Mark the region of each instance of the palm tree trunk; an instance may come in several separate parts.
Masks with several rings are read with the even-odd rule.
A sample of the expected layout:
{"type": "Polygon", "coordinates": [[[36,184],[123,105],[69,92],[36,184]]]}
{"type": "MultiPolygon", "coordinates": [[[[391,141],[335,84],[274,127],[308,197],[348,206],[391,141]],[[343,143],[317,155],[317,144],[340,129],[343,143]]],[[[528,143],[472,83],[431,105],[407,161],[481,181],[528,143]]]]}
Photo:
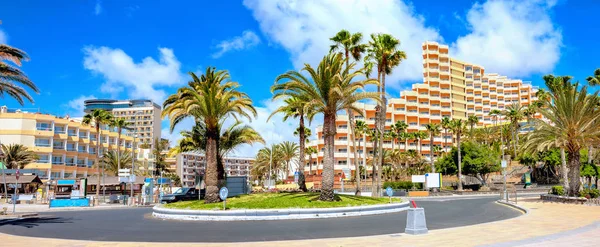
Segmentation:
{"type": "Polygon", "coordinates": [[[97,145],[97,151],[96,149],[97,157],[96,163],[97,169],[97,177],[96,196],[96,205],[99,205],[99,199],[101,182],[100,175],[101,177],[100,164],[100,143],[101,139],[100,128],[100,122],[99,124],[96,120],[96,125],[97,141],[96,139],[97,145]]]}
{"type": "Polygon", "coordinates": [[[588,164],[592,164],[593,158],[593,147],[591,144],[588,149],[588,164]]]}
{"type": "Polygon", "coordinates": [[[120,149],[120,144],[121,130],[120,127],[118,130],[117,145],[117,175],[120,169],[120,154],[121,150],[120,149]]]}
{"type": "Polygon", "coordinates": [[[566,192],[568,192],[570,187],[569,185],[568,170],[566,162],[565,153],[565,152],[564,148],[561,148],[561,174],[563,181],[563,187],[566,192]]]}
{"type": "Polygon", "coordinates": [[[448,132],[446,128],[444,130],[445,134],[444,132],[444,142],[442,146],[442,147],[445,153],[446,152],[447,152],[446,144],[447,142],[447,132],[448,132]]]}
{"type": "MultiPolygon", "coordinates": [[[[360,166],[356,156],[355,157],[355,174],[356,186],[356,190],[355,194],[356,196],[360,196],[361,194],[361,177],[360,166]]],[[[359,138],[358,145],[358,149],[361,150],[361,142],[359,138]]],[[[355,155],[356,155],[357,151],[356,149],[355,151],[355,155]]]]}
{"type": "Polygon", "coordinates": [[[218,170],[217,166],[218,152],[217,148],[218,142],[218,135],[219,135],[215,129],[207,129],[206,134],[207,138],[206,151],[206,162],[205,181],[206,185],[205,198],[205,203],[215,203],[220,201],[218,193],[219,193],[218,182],[218,170]]]}
{"type": "Polygon", "coordinates": [[[568,175],[569,179],[569,186],[568,195],[571,196],[578,196],[579,191],[580,187],[580,154],[578,150],[574,151],[568,152],[567,158],[569,169],[568,175]]]}
{"type": "Polygon", "coordinates": [[[299,151],[299,164],[300,162],[299,169],[299,176],[298,181],[299,189],[306,193],[307,190],[305,180],[304,169],[305,171],[305,139],[304,114],[300,114],[299,121],[300,121],[299,125],[299,134],[300,138],[299,151]]]}
{"type": "Polygon", "coordinates": [[[463,190],[462,181],[462,168],[461,151],[460,134],[460,130],[457,134],[457,139],[458,157],[458,165],[457,163],[458,169],[458,191],[462,191],[463,190]]]}
{"type": "Polygon", "coordinates": [[[513,158],[512,158],[513,160],[516,159],[517,155],[517,144],[518,140],[516,138],[516,132],[517,130],[515,125],[513,133],[513,145],[514,149],[513,158]]]}
{"type": "Polygon", "coordinates": [[[434,138],[433,133],[430,138],[430,159],[431,169],[432,173],[435,173],[434,159],[432,158],[434,157],[433,152],[433,148],[434,138]]]}
{"type": "Polygon", "coordinates": [[[419,155],[423,156],[422,155],[422,145],[421,138],[418,138],[417,141],[418,141],[419,149],[419,155]]]}
{"type": "Polygon", "coordinates": [[[336,128],[335,124],[336,118],[336,112],[325,112],[324,117],[324,142],[325,146],[324,155],[324,162],[322,176],[322,186],[320,195],[319,200],[326,201],[334,201],[334,193],[333,189],[334,185],[334,144],[336,132],[336,128]]]}

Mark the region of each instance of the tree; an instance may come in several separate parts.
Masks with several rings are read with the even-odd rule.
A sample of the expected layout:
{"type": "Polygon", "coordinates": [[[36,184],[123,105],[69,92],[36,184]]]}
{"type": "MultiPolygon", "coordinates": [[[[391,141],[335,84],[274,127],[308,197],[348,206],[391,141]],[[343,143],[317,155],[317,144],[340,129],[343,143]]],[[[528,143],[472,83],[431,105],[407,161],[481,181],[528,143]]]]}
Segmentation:
{"type": "MultiPolygon", "coordinates": [[[[396,134],[396,138],[402,138],[404,133],[405,133],[407,128],[408,128],[408,124],[407,124],[403,121],[397,121],[393,126],[393,130],[395,130],[396,134]]],[[[405,148],[406,150],[406,145],[405,148]]]]}
{"type": "Polygon", "coordinates": [[[323,58],[317,69],[308,64],[302,69],[310,75],[310,80],[299,72],[291,71],[281,75],[276,78],[276,83],[272,88],[274,94],[273,98],[287,97],[291,96],[300,98],[307,101],[307,104],[318,113],[323,113],[324,123],[324,141],[325,145],[324,156],[324,164],[322,180],[322,188],[319,200],[328,201],[334,200],[333,186],[334,182],[334,141],[336,133],[336,126],[335,122],[337,112],[343,110],[350,108],[355,111],[359,111],[353,104],[361,100],[368,99],[379,100],[376,93],[366,92],[359,92],[359,90],[363,90],[365,85],[371,84],[378,85],[377,81],[371,79],[361,80],[355,80],[356,77],[364,75],[362,71],[351,71],[356,64],[352,63],[345,69],[342,68],[345,60],[341,54],[329,54],[323,58]],[[282,84],[277,82],[285,80],[282,84]]]}
{"type": "Polygon", "coordinates": [[[36,161],[39,158],[36,154],[29,150],[24,145],[18,144],[11,144],[7,145],[3,144],[1,146],[4,156],[1,161],[3,162],[7,169],[22,169],[28,164],[36,161]]]}
{"type": "Polygon", "coordinates": [[[33,103],[34,101],[28,92],[22,87],[17,84],[20,84],[32,90],[36,93],[39,93],[39,90],[35,84],[27,76],[23,71],[16,67],[4,62],[3,60],[11,61],[11,62],[20,67],[22,61],[29,61],[29,56],[24,51],[4,44],[0,44],[0,97],[2,97],[6,94],[15,99],[20,105],[24,105],[24,98],[33,103]]]}
{"type": "Polygon", "coordinates": [[[588,76],[586,79],[586,80],[590,86],[596,86],[600,85],[600,68],[599,68],[595,70],[592,76],[588,76]]]}
{"type": "Polygon", "coordinates": [[[434,158],[434,154],[433,150],[434,144],[434,137],[441,134],[440,124],[434,123],[430,123],[425,126],[425,127],[430,137],[430,156],[431,172],[435,174],[434,158]]]}
{"type": "Polygon", "coordinates": [[[568,176],[568,195],[573,196],[578,194],[580,186],[580,150],[590,143],[597,143],[600,136],[600,123],[599,119],[600,115],[597,110],[598,100],[598,92],[590,95],[587,91],[587,86],[584,86],[579,89],[579,84],[564,84],[559,87],[554,87],[551,89],[552,101],[546,108],[540,109],[541,115],[548,120],[534,119],[535,123],[535,129],[528,138],[526,146],[537,145],[538,149],[545,146],[557,147],[561,149],[561,155],[567,154],[566,161],[569,167],[568,176]]]}
{"type": "MultiPolygon", "coordinates": [[[[108,173],[109,175],[116,176],[118,175],[118,169],[124,169],[131,168],[132,158],[132,154],[128,150],[120,151],[112,150],[105,152],[99,162],[103,165],[105,173],[108,173]],[[121,165],[118,163],[120,162],[124,163],[121,165]]],[[[131,171],[136,174],[139,175],[138,171],[131,171]]],[[[135,162],[138,163],[140,162],[135,162]]]]}
{"type": "MultiPolygon", "coordinates": [[[[113,120],[111,124],[111,125],[117,128],[117,134],[118,132],[117,141],[117,148],[118,150],[122,149],[120,144],[122,131],[124,129],[128,129],[132,124],[131,122],[127,122],[124,118],[118,118],[113,120]]],[[[121,152],[114,152],[116,153],[117,165],[117,171],[120,169],[121,165],[121,161],[119,156],[121,152]]]]}
{"type": "Polygon", "coordinates": [[[473,115],[472,115],[468,117],[467,122],[467,123],[470,127],[469,134],[469,138],[473,139],[473,130],[475,125],[479,122],[479,118],[477,116],[473,115]]]}
{"type": "MultiPolygon", "coordinates": [[[[398,66],[407,57],[405,52],[398,49],[401,41],[389,34],[372,34],[368,49],[368,54],[365,59],[369,60],[371,64],[376,64],[378,79],[380,83],[380,87],[378,87],[378,92],[380,96],[380,102],[378,105],[378,115],[376,118],[376,125],[381,136],[385,127],[387,103],[386,96],[386,76],[392,73],[394,67],[398,66]]],[[[377,182],[376,193],[373,193],[373,196],[378,197],[381,189],[381,174],[377,178],[377,182]]],[[[382,138],[379,138],[378,149],[379,147],[380,154],[383,155],[382,138]]],[[[380,155],[378,162],[377,161],[378,170],[381,170],[381,166],[384,158],[380,155]]]]}
{"type": "MultiPolygon", "coordinates": [[[[100,148],[101,138],[100,125],[104,124],[107,125],[111,123],[113,118],[112,114],[110,112],[100,109],[95,109],[90,113],[86,114],[83,118],[83,123],[89,125],[94,124],[97,136],[96,143],[96,150],[97,158],[95,164],[97,168],[97,180],[98,178],[97,184],[100,185],[101,183],[100,179],[101,175],[100,166],[101,151],[100,148]]],[[[96,186],[96,198],[99,198],[100,193],[100,186],[96,186]]],[[[99,199],[95,201],[99,204],[99,199]]]]}
{"type": "MultiPolygon", "coordinates": [[[[354,133],[359,136],[358,145],[358,150],[362,151],[361,144],[361,140],[363,140],[363,136],[368,129],[368,125],[363,121],[357,119],[354,125],[354,133]]],[[[360,196],[361,192],[361,180],[359,170],[361,166],[357,165],[360,163],[356,162],[355,163],[356,188],[355,195],[360,196]]],[[[356,149],[355,152],[357,151],[356,149]]],[[[364,155],[366,154],[361,154],[364,155]]]]}
{"type": "Polygon", "coordinates": [[[419,155],[423,156],[422,155],[422,140],[430,136],[424,131],[418,131],[414,133],[415,137],[418,142],[419,148],[419,155]]]}
{"type": "Polygon", "coordinates": [[[161,139],[155,136],[154,143],[152,150],[152,153],[154,157],[154,175],[160,175],[161,170],[162,171],[168,171],[167,166],[166,159],[166,155],[165,151],[169,149],[169,141],[166,139],[161,139]]]}
{"type": "Polygon", "coordinates": [[[503,111],[503,115],[509,120],[513,135],[512,139],[513,143],[514,151],[514,157],[518,156],[517,155],[517,147],[519,140],[518,132],[519,130],[519,121],[523,119],[524,115],[525,108],[517,102],[513,103],[507,107],[505,111],[503,111]]]}
{"type": "MultiPolygon", "coordinates": [[[[309,142],[309,139],[312,134],[312,132],[309,127],[304,127],[304,142],[307,143],[309,142]]],[[[301,133],[300,127],[297,127],[293,134],[295,136],[300,136],[300,131],[301,133]]]]}
{"type": "Polygon", "coordinates": [[[284,170],[285,174],[285,178],[286,180],[289,175],[289,170],[291,166],[292,161],[296,159],[299,154],[299,148],[298,144],[288,141],[286,141],[277,145],[281,146],[280,147],[282,158],[282,159],[285,163],[285,167],[284,170]]]}
{"type": "MultiPolygon", "coordinates": [[[[457,159],[458,164],[462,164],[461,147],[461,143],[460,139],[463,133],[466,126],[466,123],[461,119],[453,119],[451,123],[450,127],[452,131],[456,137],[457,147],[458,152],[457,159]]],[[[461,191],[462,189],[462,170],[461,166],[458,166],[458,190],[461,191]]]]}
{"type": "MultiPolygon", "coordinates": [[[[300,159],[299,161],[300,165],[299,170],[301,171],[299,175],[298,183],[299,187],[302,191],[306,192],[307,190],[305,182],[304,170],[306,162],[304,153],[306,140],[308,140],[306,131],[307,129],[310,131],[310,129],[306,128],[304,124],[304,118],[306,117],[310,124],[315,114],[314,109],[308,102],[306,98],[293,97],[289,97],[284,100],[285,104],[274,111],[269,117],[267,121],[275,114],[280,113],[284,114],[283,120],[286,121],[289,117],[298,118],[299,120],[299,126],[297,130],[299,138],[299,148],[300,152],[299,155],[300,159]]],[[[309,131],[308,136],[311,136],[309,131]]]]}
{"type": "Polygon", "coordinates": [[[254,174],[259,180],[263,180],[266,176],[268,180],[269,179],[278,178],[277,174],[283,172],[285,168],[285,163],[281,148],[281,145],[277,144],[277,145],[274,144],[269,147],[264,147],[259,150],[256,157],[254,165],[252,169],[254,174]],[[270,172],[272,176],[267,176],[270,172]]]}
{"type": "Polygon", "coordinates": [[[203,122],[206,130],[206,159],[207,167],[205,175],[206,186],[205,203],[214,203],[219,201],[218,190],[218,174],[217,165],[219,141],[219,130],[220,124],[230,117],[238,118],[244,117],[250,120],[257,115],[255,108],[252,105],[252,101],[247,94],[238,90],[239,84],[230,80],[229,72],[222,70],[217,71],[214,67],[209,67],[204,74],[199,77],[194,73],[189,73],[193,80],[188,83],[188,86],[180,88],[177,92],[169,96],[163,104],[164,110],[162,114],[163,117],[169,117],[170,123],[170,130],[173,131],[174,127],[183,120],[189,117],[193,117],[197,122],[203,122]]]}
{"type": "Polygon", "coordinates": [[[312,154],[317,154],[318,152],[316,148],[314,147],[306,147],[305,150],[305,154],[309,156],[309,175],[312,175],[312,154]]]}
{"type": "MultiPolygon", "coordinates": [[[[362,37],[362,33],[356,33],[352,34],[346,30],[341,30],[333,37],[329,39],[335,43],[331,47],[330,53],[339,50],[344,54],[346,65],[346,69],[349,69],[350,55],[355,61],[359,61],[366,50],[367,46],[366,44],[361,44],[362,37]]],[[[355,113],[351,108],[347,108],[346,112],[348,116],[348,120],[350,131],[351,136],[350,137],[353,151],[355,168],[358,168],[358,158],[356,146],[356,140],[354,128],[354,119],[355,113]]],[[[359,178],[357,181],[357,188],[359,188],[359,178]]],[[[356,194],[360,194],[360,190],[357,190],[356,194]]],[[[362,111],[358,111],[359,114],[362,115],[362,111]]]]}
{"type": "MultiPolygon", "coordinates": [[[[436,165],[443,174],[455,174],[458,172],[463,172],[468,175],[475,177],[484,185],[486,185],[490,173],[500,171],[500,160],[498,159],[498,155],[492,148],[469,141],[463,143],[459,153],[459,148],[453,148],[449,154],[444,156],[436,162],[436,165]],[[459,156],[463,159],[459,162],[459,156]],[[457,165],[461,163],[461,167],[457,165]]],[[[459,179],[459,190],[461,184],[459,179]]]]}
{"type": "Polygon", "coordinates": [[[444,143],[442,146],[442,147],[446,153],[447,151],[446,146],[447,140],[448,130],[451,129],[451,119],[447,117],[444,117],[441,122],[441,126],[444,130],[444,143]]]}

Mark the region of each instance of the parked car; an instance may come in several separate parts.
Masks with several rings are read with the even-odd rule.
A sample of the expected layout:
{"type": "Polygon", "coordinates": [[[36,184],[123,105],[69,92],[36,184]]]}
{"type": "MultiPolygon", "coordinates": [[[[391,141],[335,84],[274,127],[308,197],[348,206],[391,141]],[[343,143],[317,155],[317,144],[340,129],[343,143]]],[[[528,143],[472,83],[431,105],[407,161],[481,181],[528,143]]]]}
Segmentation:
{"type": "Polygon", "coordinates": [[[181,201],[196,200],[204,198],[205,193],[205,189],[197,190],[199,189],[193,188],[180,188],[172,194],[168,194],[163,196],[161,202],[162,203],[171,203],[181,201]],[[198,192],[200,192],[200,196],[199,198],[198,192]]]}

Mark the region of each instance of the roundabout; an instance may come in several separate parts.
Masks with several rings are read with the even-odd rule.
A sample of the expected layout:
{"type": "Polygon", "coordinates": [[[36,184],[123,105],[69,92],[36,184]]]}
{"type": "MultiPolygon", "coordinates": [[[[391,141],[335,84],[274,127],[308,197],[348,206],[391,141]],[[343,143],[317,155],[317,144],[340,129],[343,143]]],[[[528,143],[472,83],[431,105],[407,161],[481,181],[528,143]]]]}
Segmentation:
{"type": "MultiPolygon", "coordinates": [[[[157,219],[152,216],[152,208],[133,208],[125,209],[74,211],[40,213],[40,218],[0,224],[0,232],[13,235],[34,237],[68,239],[100,241],[153,242],[240,242],[313,239],[322,238],[351,237],[403,233],[406,223],[406,212],[389,213],[387,214],[337,218],[264,221],[239,221],[235,222],[217,221],[210,222],[165,220],[157,219]]],[[[425,208],[428,228],[431,230],[485,223],[517,217],[523,213],[512,208],[496,203],[497,197],[480,197],[471,199],[417,200],[419,207],[425,208]]]]}

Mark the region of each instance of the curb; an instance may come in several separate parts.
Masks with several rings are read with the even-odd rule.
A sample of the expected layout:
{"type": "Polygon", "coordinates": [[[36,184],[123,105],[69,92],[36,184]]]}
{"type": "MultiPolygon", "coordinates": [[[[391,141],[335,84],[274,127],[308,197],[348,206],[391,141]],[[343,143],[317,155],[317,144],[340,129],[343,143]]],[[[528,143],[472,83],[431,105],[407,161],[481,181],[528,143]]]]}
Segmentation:
{"type": "Polygon", "coordinates": [[[266,220],[282,220],[305,219],[333,218],[382,214],[406,211],[409,207],[409,202],[367,206],[349,207],[326,208],[280,209],[239,210],[218,211],[212,210],[192,210],[170,209],[164,208],[162,205],[158,205],[153,208],[153,216],[162,219],[182,220],[205,221],[243,221],[266,220]]]}
{"type": "Polygon", "coordinates": [[[518,210],[523,212],[525,214],[529,214],[529,209],[523,207],[511,202],[507,202],[503,200],[498,200],[497,203],[509,206],[510,207],[512,207],[518,210]]]}

